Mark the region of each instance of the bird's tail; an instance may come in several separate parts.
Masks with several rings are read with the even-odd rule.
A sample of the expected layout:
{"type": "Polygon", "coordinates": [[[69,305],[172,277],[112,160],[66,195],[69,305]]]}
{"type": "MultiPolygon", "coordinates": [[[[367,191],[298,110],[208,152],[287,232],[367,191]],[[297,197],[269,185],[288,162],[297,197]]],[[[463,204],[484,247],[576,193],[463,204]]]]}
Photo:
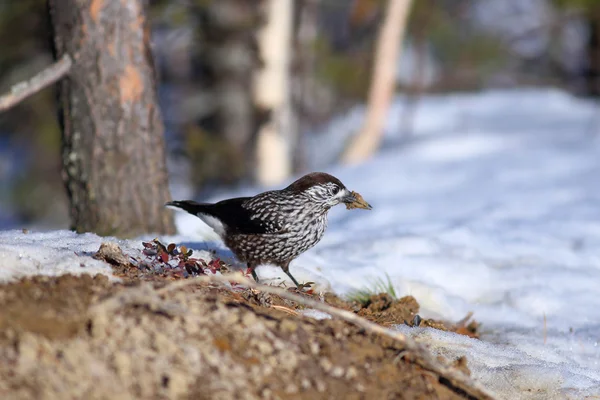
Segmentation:
{"type": "Polygon", "coordinates": [[[183,201],[175,201],[167,202],[164,206],[171,206],[183,209],[184,210],[191,214],[196,215],[200,213],[206,213],[207,209],[210,205],[206,203],[198,203],[194,201],[188,200],[183,201]]]}

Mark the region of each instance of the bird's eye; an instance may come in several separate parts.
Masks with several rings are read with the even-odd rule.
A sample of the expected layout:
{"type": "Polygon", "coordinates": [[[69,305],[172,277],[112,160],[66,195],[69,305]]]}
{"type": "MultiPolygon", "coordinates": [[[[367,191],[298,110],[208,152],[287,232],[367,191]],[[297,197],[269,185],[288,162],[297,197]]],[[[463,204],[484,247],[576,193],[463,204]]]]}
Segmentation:
{"type": "Polygon", "coordinates": [[[339,186],[335,186],[333,189],[333,195],[335,195],[339,193],[341,189],[339,186]]]}

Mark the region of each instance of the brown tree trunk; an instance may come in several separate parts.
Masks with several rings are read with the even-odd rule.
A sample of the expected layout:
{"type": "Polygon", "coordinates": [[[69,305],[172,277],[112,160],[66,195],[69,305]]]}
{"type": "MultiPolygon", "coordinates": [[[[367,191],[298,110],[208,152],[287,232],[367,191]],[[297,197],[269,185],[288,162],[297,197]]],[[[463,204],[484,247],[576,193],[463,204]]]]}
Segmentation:
{"type": "Polygon", "coordinates": [[[170,198],[168,185],[164,147],[163,126],[157,102],[149,38],[142,0],[49,0],[56,56],[70,54],[74,61],[70,74],[60,85],[61,122],[63,129],[62,157],[63,161],[63,175],[70,201],[72,228],[79,232],[95,232],[101,235],[131,236],[149,232],[170,233],[174,231],[172,217],[162,206],[170,198]]]}

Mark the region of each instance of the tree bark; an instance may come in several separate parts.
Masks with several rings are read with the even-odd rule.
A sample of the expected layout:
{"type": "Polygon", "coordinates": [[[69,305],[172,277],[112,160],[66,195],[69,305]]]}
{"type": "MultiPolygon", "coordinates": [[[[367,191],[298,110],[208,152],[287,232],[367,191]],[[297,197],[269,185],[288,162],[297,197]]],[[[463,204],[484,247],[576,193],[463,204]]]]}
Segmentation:
{"type": "Polygon", "coordinates": [[[61,112],[63,177],[70,201],[70,211],[73,229],[79,232],[95,232],[102,235],[131,236],[149,232],[162,233],[174,233],[172,217],[163,206],[170,198],[164,149],[163,125],[158,107],[148,30],[142,0],[49,0],[56,58],[68,53],[74,60],[69,76],[61,82],[59,90],[61,112]]]}
{"type": "Polygon", "coordinates": [[[342,156],[342,161],[349,164],[361,162],[367,159],[378,149],[383,133],[383,128],[386,116],[394,94],[396,78],[396,67],[408,19],[409,10],[413,0],[389,0],[386,11],[384,21],[377,39],[375,55],[373,76],[369,94],[366,116],[362,129],[350,144],[342,156]]]}

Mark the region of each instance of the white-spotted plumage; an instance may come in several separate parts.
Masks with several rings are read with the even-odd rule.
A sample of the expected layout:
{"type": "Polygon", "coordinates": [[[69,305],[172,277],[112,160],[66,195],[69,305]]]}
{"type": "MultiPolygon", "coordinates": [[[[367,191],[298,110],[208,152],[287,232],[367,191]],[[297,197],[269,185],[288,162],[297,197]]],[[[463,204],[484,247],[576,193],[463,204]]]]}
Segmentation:
{"type": "Polygon", "coordinates": [[[242,260],[258,264],[267,263],[279,264],[288,262],[315,245],[322,238],[327,226],[327,213],[331,206],[327,202],[326,192],[315,194],[311,192],[317,191],[321,192],[321,189],[309,189],[309,193],[298,194],[291,192],[277,191],[267,192],[256,196],[244,202],[242,206],[250,212],[252,220],[257,220],[268,231],[263,234],[234,234],[227,238],[225,242],[242,260]],[[324,201],[315,201],[315,197],[322,195],[324,201]],[[257,246],[261,248],[260,253],[254,250],[257,246]]]}

